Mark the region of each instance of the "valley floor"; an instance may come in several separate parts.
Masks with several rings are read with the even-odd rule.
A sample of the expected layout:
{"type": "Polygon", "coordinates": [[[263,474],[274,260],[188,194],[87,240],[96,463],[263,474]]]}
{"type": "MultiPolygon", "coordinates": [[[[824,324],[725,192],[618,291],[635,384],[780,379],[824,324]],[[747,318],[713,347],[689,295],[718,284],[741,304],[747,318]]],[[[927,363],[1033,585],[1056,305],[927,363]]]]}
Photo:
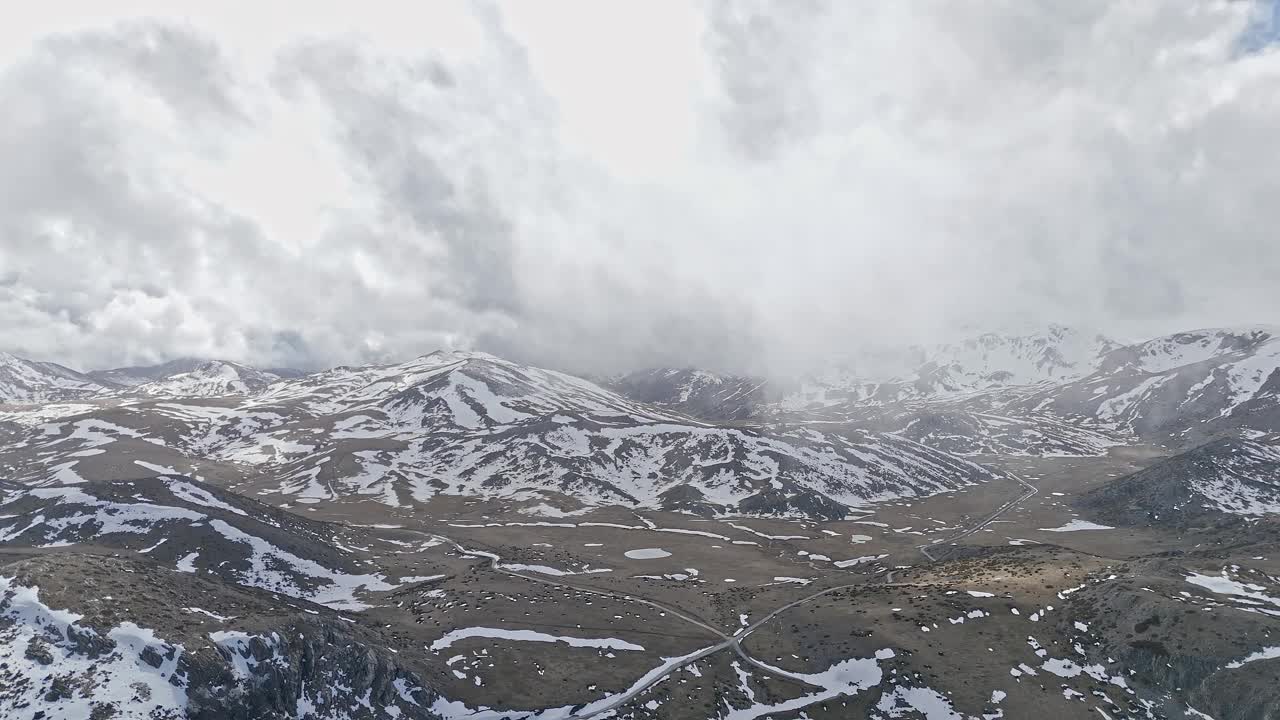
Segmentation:
{"type": "MultiPolygon", "coordinates": [[[[547,505],[518,508],[442,495],[427,505],[397,510],[370,504],[327,504],[293,508],[317,519],[366,526],[370,556],[390,575],[440,574],[444,577],[391,593],[364,614],[369,621],[392,629],[402,652],[428,670],[430,683],[454,702],[449,715],[473,718],[481,707],[502,717],[541,712],[537,717],[898,717],[910,707],[926,716],[1091,717],[1166,712],[1167,698],[1127,681],[1121,669],[1083,673],[1092,660],[1084,618],[1062,611],[1064,594],[1153,553],[1187,546],[1184,537],[1154,529],[1110,528],[1082,520],[1070,505],[1076,495],[1140,467],[1158,453],[1128,451],[1104,459],[980,459],[1008,476],[1004,480],[924,499],[883,504],[854,519],[832,522],[748,518],[707,520],[681,514],[607,508],[566,515],[547,505]]],[[[1274,577],[1280,564],[1257,556],[1250,564],[1274,577]]]]}
{"type": "MultiPolygon", "coordinates": [[[[1241,542],[1220,534],[1189,535],[1153,527],[1116,529],[1087,520],[1071,506],[1078,495],[1158,459],[1154,448],[1089,459],[978,458],[1004,477],[950,493],[880,504],[841,521],[717,518],[609,507],[571,511],[557,509],[555,496],[515,503],[439,494],[428,502],[392,508],[367,498],[289,505],[289,512],[339,527],[331,542],[385,576],[389,590],[359,592],[364,609],[347,613],[277,597],[263,613],[302,611],[368,632],[439,696],[423,710],[445,718],[901,718],[1266,717],[1277,702],[1273,663],[1249,662],[1250,653],[1280,645],[1276,583],[1280,568],[1274,540],[1241,542]],[[1227,681],[1248,699],[1233,707],[1208,686],[1227,681]]],[[[245,605],[212,597],[181,617],[188,649],[244,627],[225,608],[245,605]]],[[[157,618],[159,598],[134,595],[116,613],[111,595],[76,582],[110,583],[105,575],[89,572],[59,579],[64,597],[91,597],[111,617],[157,618]]],[[[24,563],[66,552],[56,545],[42,548],[0,547],[1,577],[24,563]]],[[[78,554],[120,556],[119,548],[80,545],[78,554]]]]}

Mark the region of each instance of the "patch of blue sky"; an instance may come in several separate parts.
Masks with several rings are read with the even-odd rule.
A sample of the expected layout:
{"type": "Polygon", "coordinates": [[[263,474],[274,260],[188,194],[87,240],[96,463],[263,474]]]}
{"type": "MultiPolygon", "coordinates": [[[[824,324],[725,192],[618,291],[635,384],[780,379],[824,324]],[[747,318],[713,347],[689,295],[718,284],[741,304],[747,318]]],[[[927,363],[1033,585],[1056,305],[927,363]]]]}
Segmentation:
{"type": "Polygon", "coordinates": [[[1280,0],[1257,0],[1252,19],[1239,38],[1238,50],[1243,54],[1250,54],[1260,52],[1272,46],[1280,44],[1280,0]]]}

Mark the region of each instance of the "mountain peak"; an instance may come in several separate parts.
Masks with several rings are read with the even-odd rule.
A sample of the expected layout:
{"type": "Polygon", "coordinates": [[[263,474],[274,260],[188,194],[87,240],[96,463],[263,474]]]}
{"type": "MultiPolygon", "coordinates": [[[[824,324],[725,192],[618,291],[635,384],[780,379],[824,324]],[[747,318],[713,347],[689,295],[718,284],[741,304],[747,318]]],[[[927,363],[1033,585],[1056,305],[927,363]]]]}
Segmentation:
{"type": "Polygon", "coordinates": [[[0,402],[33,403],[56,401],[87,397],[108,391],[109,387],[88,376],[55,363],[34,361],[6,352],[0,352],[0,402]]]}
{"type": "Polygon", "coordinates": [[[196,397],[207,397],[229,395],[240,395],[258,392],[281,378],[277,375],[230,361],[213,359],[203,360],[188,359],[161,366],[167,369],[188,368],[179,372],[163,373],[155,379],[136,385],[132,391],[147,395],[166,395],[196,397]]]}
{"type": "Polygon", "coordinates": [[[420,360],[427,359],[439,362],[479,361],[509,364],[512,362],[487,352],[474,350],[448,350],[442,349],[431,352],[416,358],[420,360]]]}

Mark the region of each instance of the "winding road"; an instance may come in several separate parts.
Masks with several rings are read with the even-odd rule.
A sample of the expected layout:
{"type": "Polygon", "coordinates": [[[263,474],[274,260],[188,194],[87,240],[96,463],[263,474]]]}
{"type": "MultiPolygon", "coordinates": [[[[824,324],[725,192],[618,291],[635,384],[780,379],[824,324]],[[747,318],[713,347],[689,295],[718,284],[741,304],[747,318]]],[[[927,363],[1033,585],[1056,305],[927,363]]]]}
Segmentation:
{"type": "MultiPolygon", "coordinates": [[[[528,581],[608,598],[643,604],[667,613],[720,638],[720,642],[703,648],[680,658],[678,662],[663,667],[663,672],[644,676],[632,686],[617,695],[604,706],[594,707],[580,714],[575,712],[571,717],[584,719],[600,716],[622,706],[679,670],[721,650],[730,649],[747,663],[769,674],[812,687],[817,687],[799,675],[771,666],[751,656],[741,645],[741,641],[782,613],[832,593],[865,586],[871,581],[866,580],[826,588],[778,607],[759,620],[731,635],[687,613],[657,601],[631,593],[614,592],[524,573],[503,567],[501,557],[492,551],[468,549],[455,540],[441,534],[399,527],[398,532],[406,532],[446,542],[464,556],[484,558],[490,570],[528,581]]],[[[916,548],[931,562],[938,562],[941,558],[928,550],[943,544],[952,544],[981,530],[1010,510],[1037,493],[1038,488],[1017,475],[1006,473],[1009,477],[1025,487],[1026,491],[955,535],[930,543],[920,545],[916,548]]],[[[882,585],[894,585],[893,576],[897,571],[891,569],[878,574],[882,585]]]]}
{"type": "Polygon", "coordinates": [[[950,537],[917,546],[919,551],[932,562],[937,562],[940,558],[931,553],[929,548],[945,544],[952,544],[981,530],[1017,505],[1038,493],[1038,488],[1022,478],[1012,473],[1005,474],[1023,486],[1026,490],[1022,495],[1004,504],[980,521],[950,537]]]}

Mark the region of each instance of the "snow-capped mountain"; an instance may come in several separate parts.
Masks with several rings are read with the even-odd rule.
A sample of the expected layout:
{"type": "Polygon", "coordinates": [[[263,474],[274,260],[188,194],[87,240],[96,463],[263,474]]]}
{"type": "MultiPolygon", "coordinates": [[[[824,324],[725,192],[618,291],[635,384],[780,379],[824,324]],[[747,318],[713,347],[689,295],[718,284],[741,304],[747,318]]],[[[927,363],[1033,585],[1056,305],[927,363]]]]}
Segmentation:
{"type": "Polygon", "coordinates": [[[1038,392],[1017,402],[1017,407],[1067,418],[1087,418],[1149,438],[1187,444],[1240,428],[1266,433],[1280,428],[1280,333],[1274,328],[1254,327],[1235,329],[1214,329],[1180,333],[1112,350],[1103,359],[1098,369],[1086,377],[1038,392]]]}
{"type": "Polygon", "coordinates": [[[647,421],[688,421],[678,414],[633,401],[585,380],[568,374],[517,364],[483,352],[439,351],[399,364],[381,366],[341,367],[281,382],[253,398],[248,407],[269,409],[276,408],[318,416],[365,410],[379,411],[410,427],[448,426],[475,429],[522,423],[557,414],[594,417],[604,422],[637,418],[647,421]]]}
{"type": "Polygon", "coordinates": [[[1227,517],[1256,519],[1280,513],[1280,446],[1245,439],[1223,438],[1169,458],[1150,467],[1115,481],[1086,495],[1079,504],[1103,520],[1120,524],[1165,524],[1180,527],[1218,522],[1227,517]]]}
{"type": "Polygon", "coordinates": [[[213,397],[229,395],[246,395],[261,391],[271,384],[281,379],[279,375],[228,361],[210,360],[193,362],[188,369],[170,374],[163,374],[156,378],[133,386],[133,391],[143,395],[178,397],[213,397]]]}
{"type": "Polygon", "coordinates": [[[1077,421],[1067,421],[1045,414],[1002,415],[996,413],[955,409],[925,410],[904,413],[895,420],[902,426],[893,433],[933,448],[963,456],[1082,457],[1105,455],[1110,449],[1124,444],[1125,437],[1098,425],[1077,421]]]}
{"type": "Polygon", "coordinates": [[[485,353],[435,353],[399,365],[337,369],[281,382],[232,403],[134,399],[5,415],[16,441],[0,463],[20,484],[43,485],[126,478],[160,470],[227,478],[290,502],[371,500],[394,506],[430,500],[436,494],[513,498],[532,492],[552,492],[580,503],[679,508],[706,514],[729,512],[843,516],[849,506],[949,490],[994,476],[979,466],[899,437],[868,432],[829,434],[806,428],[773,431],[719,426],[627,398],[574,376],[512,363],[485,353]]]}
{"type": "Polygon", "coordinates": [[[292,377],[298,375],[296,371],[277,372],[257,369],[237,363],[221,360],[205,360],[194,358],[182,358],[156,365],[126,367],[88,372],[88,377],[123,391],[155,396],[190,397],[211,397],[234,394],[239,395],[257,392],[285,376],[292,377]]]}
{"type": "Polygon", "coordinates": [[[545,491],[582,503],[678,508],[701,513],[750,512],[840,515],[853,505],[937,492],[989,478],[991,474],[957,455],[1099,456],[1119,445],[1141,441],[1189,446],[1227,434],[1276,432],[1280,426],[1280,339],[1266,328],[1188,332],[1120,348],[1099,337],[1054,327],[1043,333],[1011,337],[988,335],[919,352],[928,359],[901,380],[836,383],[791,393],[775,404],[764,400],[786,386],[692,370],[657,370],[633,374],[606,388],[583,379],[474,352],[438,352],[394,365],[337,368],[290,379],[220,361],[168,366],[169,376],[111,390],[70,370],[8,358],[44,396],[62,400],[64,388],[79,402],[0,412],[0,431],[9,441],[0,466],[17,483],[39,485],[138,478],[161,470],[235,481],[290,502],[370,500],[392,505],[426,501],[438,494],[512,498],[545,491]]]}
{"type": "Polygon", "coordinates": [[[669,408],[695,417],[712,420],[745,420],[758,415],[767,405],[768,382],[763,378],[728,375],[694,369],[656,368],[631,373],[611,380],[607,385],[628,398],[669,408]]]}
{"type": "Polygon", "coordinates": [[[103,383],[115,386],[132,387],[163,379],[193,370],[205,361],[194,358],[181,358],[155,365],[133,366],[91,371],[86,374],[90,377],[103,383]]]}
{"type": "MultiPolygon", "coordinates": [[[[898,433],[938,449],[967,454],[1102,455],[1117,444],[1142,441],[1189,447],[1223,435],[1280,431],[1280,333],[1273,327],[1222,328],[1178,333],[1131,345],[1119,345],[1104,337],[1055,326],[1042,333],[1008,336],[987,333],[959,343],[876,352],[795,381],[773,380],[761,386],[750,386],[753,402],[733,407],[733,418],[766,422],[833,422],[898,433]]],[[[653,371],[615,387],[637,399],[649,398],[692,415],[715,418],[727,415],[716,402],[720,387],[732,394],[745,384],[690,371],[653,371]]]]}
{"type": "Polygon", "coordinates": [[[0,352],[0,402],[32,404],[136,393],[145,395],[171,397],[213,397],[227,395],[245,395],[260,391],[283,377],[297,375],[296,371],[265,371],[228,361],[185,358],[157,365],[128,367],[82,373],[54,363],[35,361],[0,352]]]}
{"type": "Polygon", "coordinates": [[[842,517],[850,506],[945,491],[993,477],[981,467],[891,436],[864,435],[856,439],[804,430],[773,434],[684,424],[615,422],[610,425],[559,415],[524,424],[497,426],[482,430],[437,428],[421,436],[367,415],[344,429],[358,433],[358,439],[327,443],[324,449],[304,445],[291,425],[255,435],[219,453],[225,458],[265,459],[271,480],[263,489],[311,502],[369,495],[388,505],[428,501],[435,493],[501,498],[548,490],[579,502],[649,508],[677,508],[705,515],[732,512],[842,517]],[[301,452],[267,455],[283,446],[301,452]]]}
{"type": "Polygon", "coordinates": [[[88,397],[108,392],[112,387],[86,375],[54,363],[28,360],[0,351],[0,403],[43,403],[88,397]]]}
{"type": "Polygon", "coordinates": [[[1023,335],[983,334],[955,343],[910,347],[895,353],[876,352],[868,357],[839,364],[804,378],[778,405],[789,412],[816,412],[829,416],[855,406],[880,406],[916,401],[947,400],[998,389],[1056,384],[1088,375],[1098,367],[1103,356],[1117,345],[1106,337],[1052,325],[1047,331],[1023,335]]]}
{"type": "MultiPolygon", "coordinates": [[[[779,386],[696,371],[654,370],[608,386],[482,353],[442,351],[393,365],[337,368],[290,379],[217,362],[57,401],[0,408],[0,703],[53,717],[568,717],[625,708],[618,717],[647,717],[669,690],[707,676],[707,693],[690,715],[700,717],[739,681],[732,717],[777,714],[770,685],[741,679],[754,647],[800,659],[806,645],[865,641],[864,631],[884,634],[866,663],[887,662],[882,678],[915,677],[975,644],[1023,653],[978,669],[993,678],[965,718],[1036,708],[1047,696],[1033,674],[1071,682],[1067,702],[1101,686],[1137,691],[1151,681],[1130,668],[1160,668],[1249,670],[1249,689],[1275,687],[1259,661],[1273,658],[1255,605],[1264,572],[1204,578],[1214,595],[1243,590],[1232,626],[1220,598],[1195,615],[1224,629],[1218,650],[1205,654],[1200,633],[1147,632],[1160,597],[1162,617],[1183,617],[1194,592],[1172,564],[1259,560],[1278,529],[1280,452],[1276,450],[1274,340],[1266,330],[1187,333],[1092,355],[1055,329],[1057,343],[989,337],[945,347],[908,373],[911,382],[871,379],[872,393],[851,392],[793,410],[767,399],[779,386]],[[1240,434],[1150,467],[1150,446],[1097,461],[1041,459],[1101,455],[1160,436],[1144,424],[1164,401],[1132,391],[1151,382],[1194,398],[1162,427],[1240,434]],[[1188,535],[1156,561],[1104,549],[1134,532],[1066,517],[1072,504],[1109,525],[1167,523],[1188,535]],[[876,591],[856,597],[883,610],[853,632],[847,626],[850,575],[876,591]],[[509,709],[492,705],[509,676],[527,684],[509,709]],[[703,640],[660,624],[671,617],[719,632],[703,640]],[[557,662],[574,672],[599,664],[603,682],[555,676],[557,662]],[[1077,501],[1102,476],[1147,467],[1077,501]],[[1053,533],[1089,530],[1084,554],[1053,533]],[[595,695],[546,696],[546,686],[583,687],[595,695]],[[1117,396],[1134,400],[1118,418],[1104,411],[1117,396]],[[1124,573],[1133,592],[1102,593],[1124,573]],[[1070,646],[1073,660],[1041,656],[1070,646]],[[1020,483],[981,464],[1011,468],[1020,483]],[[924,504],[913,498],[965,490],[924,504]]],[[[824,657],[814,672],[774,668],[819,690],[844,671],[824,657]]],[[[911,711],[900,685],[873,704],[887,716],[911,711]]],[[[807,694],[809,705],[836,696],[807,694]]]]}

